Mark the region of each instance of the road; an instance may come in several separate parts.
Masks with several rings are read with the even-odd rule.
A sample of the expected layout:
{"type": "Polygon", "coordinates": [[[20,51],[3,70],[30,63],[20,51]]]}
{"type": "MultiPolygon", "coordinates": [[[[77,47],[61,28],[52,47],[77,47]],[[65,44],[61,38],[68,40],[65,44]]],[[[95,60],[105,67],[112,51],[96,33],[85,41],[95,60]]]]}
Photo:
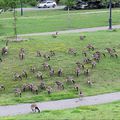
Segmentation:
{"type": "MultiPolygon", "coordinates": [[[[88,32],[93,32],[97,31],[108,30],[108,26],[103,26],[101,27],[86,28],[78,29],[71,30],[57,31],[59,34],[71,33],[75,33],[88,32]]],[[[23,34],[17,35],[21,37],[26,36],[33,36],[46,35],[50,35],[55,33],[56,31],[52,32],[49,32],[37,33],[23,34]]],[[[120,29],[120,25],[113,25],[113,29],[120,29]]]]}
{"type": "MultiPolygon", "coordinates": [[[[70,108],[73,108],[81,106],[85,106],[94,105],[106,103],[117,101],[120,101],[120,92],[114,92],[116,93],[111,93],[99,95],[87,97],[82,98],[84,99],[79,100],[79,98],[70,99],[60,100],[55,101],[43,102],[36,103],[41,110],[41,111],[48,110],[58,110],[70,108]]],[[[22,104],[14,105],[4,106],[0,106],[0,116],[12,116],[22,114],[27,114],[31,112],[30,106],[31,104],[29,103],[27,104],[22,104]]]]}
{"type": "MultiPolygon", "coordinates": [[[[53,10],[60,9],[64,9],[65,6],[57,6],[54,8],[39,8],[35,7],[31,8],[23,8],[24,11],[32,11],[45,10],[53,10]]],[[[21,8],[17,8],[16,11],[21,11],[21,8]]]]}

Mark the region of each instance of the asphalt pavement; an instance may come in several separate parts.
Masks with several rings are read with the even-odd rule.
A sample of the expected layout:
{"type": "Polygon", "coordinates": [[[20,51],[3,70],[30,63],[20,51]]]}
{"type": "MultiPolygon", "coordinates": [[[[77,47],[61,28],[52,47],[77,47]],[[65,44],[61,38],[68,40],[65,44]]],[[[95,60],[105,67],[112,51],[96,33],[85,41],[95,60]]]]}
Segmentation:
{"type": "MultiPolygon", "coordinates": [[[[65,6],[57,6],[54,8],[39,8],[35,7],[29,8],[23,8],[24,11],[33,11],[46,10],[51,10],[64,9],[65,6]]],[[[17,8],[16,11],[21,11],[21,8],[17,8]]]]}
{"type": "MultiPolygon", "coordinates": [[[[88,32],[93,32],[105,30],[108,30],[109,27],[107,26],[102,26],[100,27],[86,28],[77,29],[69,30],[57,31],[60,36],[60,34],[66,34],[67,32],[67,34],[71,33],[75,33],[88,32]]],[[[47,35],[51,35],[55,33],[56,31],[52,31],[54,32],[46,32],[36,33],[22,34],[17,35],[21,37],[26,36],[34,36],[47,35]]],[[[115,29],[120,29],[120,25],[113,25],[112,28],[115,29]]]]}
{"type": "MultiPolygon", "coordinates": [[[[114,92],[116,93],[111,93],[98,95],[94,96],[84,97],[81,99],[77,98],[69,99],[59,100],[55,101],[41,102],[36,103],[40,109],[41,111],[48,110],[60,110],[64,109],[73,108],[81,106],[88,106],[100,104],[108,103],[116,101],[120,101],[120,92],[114,92]]],[[[27,114],[31,112],[32,112],[30,107],[31,105],[31,103],[28,103],[26,104],[11,105],[5,106],[0,106],[0,116],[11,116],[23,114],[27,114]]]]}

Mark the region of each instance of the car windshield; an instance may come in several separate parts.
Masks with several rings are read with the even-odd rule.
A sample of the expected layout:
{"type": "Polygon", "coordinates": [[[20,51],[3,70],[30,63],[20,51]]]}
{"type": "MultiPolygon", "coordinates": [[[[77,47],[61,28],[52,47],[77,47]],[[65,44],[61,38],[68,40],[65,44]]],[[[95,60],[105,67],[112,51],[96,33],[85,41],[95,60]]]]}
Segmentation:
{"type": "Polygon", "coordinates": [[[47,3],[44,1],[42,2],[40,3],[47,3]]]}
{"type": "Polygon", "coordinates": [[[44,2],[40,2],[43,3],[53,3],[53,1],[42,1],[44,2]]]}
{"type": "Polygon", "coordinates": [[[46,2],[49,3],[53,3],[51,2],[46,2]]]}

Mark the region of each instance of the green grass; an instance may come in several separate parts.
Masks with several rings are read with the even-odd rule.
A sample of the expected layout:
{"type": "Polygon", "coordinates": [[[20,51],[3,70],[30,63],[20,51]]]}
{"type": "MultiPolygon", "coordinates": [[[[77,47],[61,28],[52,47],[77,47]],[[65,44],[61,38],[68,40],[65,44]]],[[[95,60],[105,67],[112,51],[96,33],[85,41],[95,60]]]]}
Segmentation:
{"type": "MultiPolygon", "coordinates": [[[[63,14],[67,15],[67,11],[63,10],[43,10],[41,11],[42,10],[38,11],[31,10],[33,11],[24,11],[24,16],[22,17],[26,17],[39,16],[39,17],[42,16],[40,17],[44,16],[59,15],[57,16],[61,15],[65,15],[63,14]]],[[[70,11],[70,13],[74,14],[78,13],[76,14],[87,12],[103,11],[108,11],[108,9],[94,9],[92,10],[76,10],[70,11]]],[[[12,18],[13,16],[12,12],[8,11],[9,12],[2,13],[0,16],[1,20],[3,18],[12,18]]],[[[20,17],[21,19],[21,15],[20,12],[17,11],[17,17],[20,17]]],[[[120,10],[118,9],[114,8],[116,9],[112,9],[116,11],[116,10],[120,10]]]]}
{"type": "MultiPolygon", "coordinates": [[[[19,11],[18,13],[17,24],[17,28],[18,34],[32,33],[41,32],[55,31],[64,30],[81,28],[92,27],[103,26],[107,26],[108,24],[108,20],[109,14],[107,13],[101,13],[83,14],[79,14],[81,13],[98,11],[102,11],[100,10],[94,10],[74,11],[70,11],[70,15],[68,17],[67,11],[59,10],[54,10],[56,11],[51,10],[49,11],[33,11],[25,12],[24,16],[22,17],[21,18],[19,11]]],[[[5,13],[1,14],[0,19],[0,27],[1,27],[0,31],[0,35],[13,35],[13,26],[12,13],[8,12],[9,13],[5,13]]],[[[113,25],[120,24],[120,11],[119,9],[115,9],[114,11],[113,9],[113,25]]]]}
{"type": "MultiPolygon", "coordinates": [[[[34,102],[50,100],[62,99],[69,98],[78,97],[78,93],[74,90],[73,85],[70,85],[66,84],[65,80],[67,75],[73,76],[75,80],[80,86],[80,90],[82,90],[85,95],[86,96],[99,94],[111,92],[120,91],[119,83],[120,73],[119,75],[120,67],[120,57],[117,58],[119,59],[114,58],[110,58],[109,55],[102,59],[99,64],[97,64],[96,68],[92,70],[90,70],[90,79],[94,82],[94,84],[91,89],[86,83],[87,79],[83,74],[83,70],[81,75],[77,78],[74,71],[76,66],[75,63],[78,61],[82,61],[83,57],[81,53],[84,48],[90,43],[96,47],[98,51],[99,50],[105,52],[104,48],[109,47],[115,48],[116,49],[119,56],[120,56],[120,40],[119,42],[120,35],[120,31],[115,32],[109,31],[100,31],[102,32],[82,33],[81,34],[88,36],[87,37],[84,41],[80,41],[79,38],[79,33],[73,34],[69,34],[61,35],[60,34],[58,38],[54,39],[50,36],[40,36],[28,38],[32,40],[30,40],[22,42],[10,42],[9,47],[9,54],[3,58],[3,62],[1,63],[0,64],[0,84],[4,84],[6,88],[5,93],[4,91],[0,91],[0,105],[13,104],[30,102],[34,102]],[[13,89],[17,87],[21,87],[24,83],[33,83],[39,86],[40,82],[40,81],[35,78],[35,74],[31,74],[29,71],[31,65],[37,67],[43,74],[44,80],[46,84],[52,86],[54,90],[52,94],[48,96],[46,91],[41,91],[38,95],[34,95],[30,92],[26,92],[22,94],[22,98],[16,97],[14,95],[13,89]],[[47,62],[55,69],[55,73],[57,72],[58,68],[62,67],[64,73],[62,77],[57,77],[57,75],[51,78],[49,76],[49,71],[43,71],[42,67],[42,63],[45,61],[43,58],[39,58],[35,57],[35,54],[37,50],[41,50],[42,53],[48,52],[50,50],[54,50],[56,54],[56,56],[51,58],[51,60],[47,62]],[[28,73],[28,78],[21,81],[14,81],[13,78],[13,73],[17,72],[21,73],[24,68],[28,73]],[[65,90],[61,91],[56,91],[54,86],[56,80],[59,80],[65,83],[65,90]],[[18,55],[20,47],[25,48],[26,54],[25,60],[21,61],[19,60],[18,55]],[[76,48],[78,53],[76,57],[68,54],[67,52],[70,47],[76,48]]],[[[0,41],[0,47],[1,49],[4,45],[5,43],[2,38],[0,41]]],[[[85,66],[87,67],[90,69],[90,66],[85,66]]]]}
{"type": "Polygon", "coordinates": [[[34,120],[32,119],[37,120],[119,120],[120,116],[120,102],[114,102],[116,103],[104,104],[105,105],[89,106],[81,107],[77,108],[64,110],[48,111],[41,112],[40,114],[36,113],[33,113],[25,115],[20,115],[12,117],[5,117],[0,119],[3,120],[34,120]]]}

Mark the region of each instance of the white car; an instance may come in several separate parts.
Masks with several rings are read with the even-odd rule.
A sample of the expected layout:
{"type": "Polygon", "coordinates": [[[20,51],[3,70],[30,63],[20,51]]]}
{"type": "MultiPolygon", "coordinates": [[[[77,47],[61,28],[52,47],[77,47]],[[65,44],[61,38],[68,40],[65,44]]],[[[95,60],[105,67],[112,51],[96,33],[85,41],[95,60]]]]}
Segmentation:
{"type": "Polygon", "coordinates": [[[53,8],[57,6],[56,2],[52,1],[48,1],[40,3],[36,6],[39,8],[48,8],[53,7],[53,8]]]}

